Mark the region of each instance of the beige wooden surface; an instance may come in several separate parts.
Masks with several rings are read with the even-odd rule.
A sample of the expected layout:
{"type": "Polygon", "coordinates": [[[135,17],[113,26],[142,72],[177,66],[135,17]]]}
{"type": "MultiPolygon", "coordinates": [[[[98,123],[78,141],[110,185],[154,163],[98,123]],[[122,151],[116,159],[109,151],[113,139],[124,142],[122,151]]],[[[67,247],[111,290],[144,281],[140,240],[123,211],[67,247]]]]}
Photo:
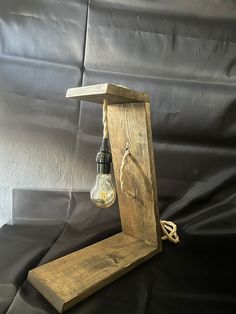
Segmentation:
{"type": "Polygon", "coordinates": [[[135,238],[122,233],[120,233],[111,237],[80,250],[43,265],[30,271],[28,275],[28,281],[56,308],[59,312],[63,312],[85,298],[129,271],[139,264],[153,256],[158,252],[156,247],[148,244],[135,238]]]}
{"type": "Polygon", "coordinates": [[[137,101],[146,101],[146,102],[150,101],[149,95],[144,93],[129,89],[125,87],[117,85],[105,83],[106,84],[100,84],[96,85],[79,87],[73,88],[68,89],[66,95],[67,98],[75,98],[79,100],[86,100],[91,102],[100,103],[102,104],[104,99],[107,99],[111,103],[115,104],[116,103],[127,103],[137,101]]]}
{"type": "Polygon", "coordinates": [[[150,114],[147,110],[145,103],[116,104],[108,105],[108,124],[111,148],[113,159],[113,165],[116,183],[120,214],[123,231],[128,234],[151,244],[158,246],[158,249],[161,250],[161,242],[159,220],[157,205],[155,170],[151,135],[150,114]],[[125,175],[123,176],[126,188],[131,192],[136,194],[136,198],[129,197],[121,191],[120,176],[120,170],[123,156],[125,152],[127,144],[129,148],[132,158],[127,159],[126,166],[124,167],[125,175]]]}

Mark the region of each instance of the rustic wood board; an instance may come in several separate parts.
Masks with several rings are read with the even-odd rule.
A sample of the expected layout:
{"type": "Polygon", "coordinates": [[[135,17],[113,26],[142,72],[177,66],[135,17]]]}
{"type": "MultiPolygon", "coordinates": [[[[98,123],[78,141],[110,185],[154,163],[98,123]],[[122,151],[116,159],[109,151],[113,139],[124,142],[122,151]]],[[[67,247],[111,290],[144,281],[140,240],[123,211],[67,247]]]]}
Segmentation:
{"type": "Polygon", "coordinates": [[[159,251],[161,250],[161,242],[159,217],[157,205],[157,194],[156,181],[151,129],[150,112],[148,103],[139,102],[126,104],[108,104],[108,124],[110,141],[113,160],[113,165],[116,183],[120,214],[123,232],[153,245],[157,246],[159,251]],[[120,177],[120,170],[123,157],[128,143],[132,157],[124,168],[125,173],[124,180],[127,189],[136,194],[136,198],[129,197],[121,190],[120,177]]]}
{"type": "Polygon", "coordinates": [[[105,83],[107,84],[101,84],[89,86],[80,87],[72,88],[68,89],[66,95],[67,98],[75,98],[79,100],[86,100],[91,102],[100,103],[102,104],[104,99],[107,99],[111,104],[120,103],[128,103],[137,101],[140,102],[140,101],[149,102],[150,100],[149,95],[144,93],[132,90],[122,86],[111,84],[105,83]]]}
{"type": "Polygon", "coordinates": [[[28,275],[28,280],[55,308],[61,313],[108,284],[129,271],[141,263],[158,253],[157,248],[133,237],[120,233],[75,252],[31,270],[28,275]]]}
{"type": "Polygon", "coordinates": [[[157,193],[158,188],[157,187],[156,176],[155,161],[154,156],[153,139],[152,135],[151,116],[150,103],[145,103],[146,118],[147,124],[148,142],[150,159],[151,169],[151,176],[152,184],[154,195],[154,213],[156,218],[157,224],[157,231],[158,247],[160,252],[162,249],[162,242],[161,237],[162,237],[161,233],[160,222],[159,212],[158,201],[158,191],[157,193]]]}

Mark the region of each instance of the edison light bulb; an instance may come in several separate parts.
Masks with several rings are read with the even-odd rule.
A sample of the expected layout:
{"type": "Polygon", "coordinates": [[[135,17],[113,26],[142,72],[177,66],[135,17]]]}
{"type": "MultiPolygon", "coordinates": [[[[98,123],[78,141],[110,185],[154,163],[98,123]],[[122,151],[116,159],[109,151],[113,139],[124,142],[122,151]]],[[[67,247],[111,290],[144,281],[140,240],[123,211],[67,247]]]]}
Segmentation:
{"type": "Polygon", "coordinates": [[[96,157],[97,169],[97,173],[95,185],[91,191],[90,194],[91,199],[95,204],[96,206],[106,208],[111,206],[114,202],[116,198],[116,193],[114,185],[113,185],[111,176],[110,171],[110,167],[112,160],[112,156],[108,149],[108,139],[104,137],[102,144],[102,145],[96,157]]]}
{"type": "Polygon", "coordinates": [[[111,174],[97,174],[96,181],[94,188],[91,191],[91,200],[99,207],[109,207],[114,203],[116,195],[114,186],[113,185],[111,179],[111,174]]]}

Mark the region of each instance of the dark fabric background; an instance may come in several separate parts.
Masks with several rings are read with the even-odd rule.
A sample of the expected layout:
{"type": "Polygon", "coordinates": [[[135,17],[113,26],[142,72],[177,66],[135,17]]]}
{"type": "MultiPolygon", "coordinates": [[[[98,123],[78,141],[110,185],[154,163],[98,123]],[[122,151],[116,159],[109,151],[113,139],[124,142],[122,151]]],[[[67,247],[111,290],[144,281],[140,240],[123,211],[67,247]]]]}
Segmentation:
{"type": "MultiPolygon", "coordinates": [[[[88,193],[74,190],[89,190],[94,180],[95,166],[94,160],[102,129],[100,107],[90,103],[65,102],[64,95],[68,87],[108,82],[115,83],[150,93],[152,99],[151,103],[153,135],[156,162],[160,213],[162,218],[174,220],[178,225],[181,242],[176,246],[166,242],[162,253],[71,309],[67,313],[119,313],[146,314],[205,313],[230,314],[236,312],[236,281],[235,262],[236,219],[236,1],[171,0],[145,1],[105,0],[51,1],[1,0],[0,5],[0,88],[1,128],[7,135],[9,124],[14,137],[40,133],[43,138],[57,143],[69,151],[76,146],[75,163],[70,166],[73,173],[69,191],[13,189],[13,224],[3,226],[0,230],[0,313],[39,314],[57,312],[25,280],[29,269],[97,241],[119,231],[120,225],[117,205],[105,210],[94,208],[90,202],[88,193]]],[[[38,172],[39,180],[43,179],[38,172]]]]}

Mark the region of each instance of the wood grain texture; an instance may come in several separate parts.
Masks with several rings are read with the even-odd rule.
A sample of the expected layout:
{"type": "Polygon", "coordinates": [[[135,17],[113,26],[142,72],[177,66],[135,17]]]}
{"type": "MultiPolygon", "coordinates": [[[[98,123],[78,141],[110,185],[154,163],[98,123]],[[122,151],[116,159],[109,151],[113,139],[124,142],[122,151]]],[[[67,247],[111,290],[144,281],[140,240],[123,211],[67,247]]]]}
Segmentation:
{"type": "Polygon", "coordinates": [[[160,225],[157,204],[157,193],[152,141],[150,115],[150,111],[147,104],[140,102],[141,103],[115,104],[108,105],[108,125],[110,137],[110,141],[113,158],[113,164],[115,176],[118,199],[123,232],[153,245],[157,246],[160,252],[161,248],[160,225]],[[136,194],[136,198],[129,197],[121,191],[120,176],[120,168],[127,144],[133,157],[129,161],[124,169],[127,176],[124,176],[126,187],[130,191],[136,194]]]}
{"type": "Polygon", "coordinates": [[[157,178],[156,173],[155,161],[154,157],[153,138],[152,134],[151,117],[150,103],[145,103],[146,117],[147,128],[148,138],[149,153],[150,157],[151,171],[151,177],[154,194],[154,212],[156,217],[157,225],[157,230],[158,248],[160,252],[162,249],[162,242],[161,237],[162,237],[160,224],[160,220],[158,202],[158,189],[156,179],[157,178]]]}
{"type": "Polygon", "coordinates": [[[67,98],[75,98],[79,100],[86,100],[88,101],[102,104],[104,99],[107,99],[109,102],[114,104],[119,103],[128,103],[138,101],[144,101],[149,102],[150,100],[149,95],[144,93],[129,89],[125,87],[117,85],[111,84],[105,83],[107,84],[101,84],[89,86],[80,87],[72,88],[68,89],[66,95],[67,98]]]}
{"type": "Polygon", "coordinates": [[[157,248],[133,237],[120,233],[80,250],[31,270],[28,275],[28,281],[56,308],[59,312],[63,312],[85,298],[129,271],[141,263],[158,253],[157,248]]]}

